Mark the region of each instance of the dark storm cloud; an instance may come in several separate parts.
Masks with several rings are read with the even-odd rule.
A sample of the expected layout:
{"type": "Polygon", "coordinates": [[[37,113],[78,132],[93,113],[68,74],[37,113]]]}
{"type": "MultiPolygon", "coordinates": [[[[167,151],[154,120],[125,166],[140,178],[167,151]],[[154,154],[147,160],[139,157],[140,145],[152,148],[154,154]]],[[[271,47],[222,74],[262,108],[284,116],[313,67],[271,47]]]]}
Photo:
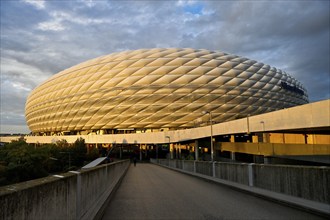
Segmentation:
{"type": "MultiPolygon", "coordinates": [[[[297,78],[307,88],[311,102],[329,98],[330,89],[329,70],[329,2],[323,1],[277,1],[271,2],[263,1],[252,4],[249,2],[236,2],[232,4],[227,4],[226,8],[231,10],[222,10],[224,5],[212,3],[214,15],[218,17],[218,27],[223,26],[213,32],[213,37],[219,41],[209,41],[206,47],[213,48],[222,48],[224,51],[240,55],[269,64],[285,71],[297,78]],[[225,29],[229,33],[223,33],[225,29]],[[222,22],[225,18],[227,22],[222,22]]],[[[206,42],[209,37],[207,32],[199,34],[197,42],[206,42]]]]}
{"type": "Polygon", "coordinates": [[[125,50],[132,50],[142,48],[165,47],[187,47],[201,49],[217,50],[242,56],[262,62],[283,70],[298,79],[307,88],[311,102],[329,98],[329,46],[329,1],[83,1],[35,1],[23,0],[21,1],[1,1],[1,127],[0,132],[13,128],[18,129],[26,129],[24,117],[24,107],[26,99],[31,90],[55,73],[89,59],[114,52],[125,50]]]}

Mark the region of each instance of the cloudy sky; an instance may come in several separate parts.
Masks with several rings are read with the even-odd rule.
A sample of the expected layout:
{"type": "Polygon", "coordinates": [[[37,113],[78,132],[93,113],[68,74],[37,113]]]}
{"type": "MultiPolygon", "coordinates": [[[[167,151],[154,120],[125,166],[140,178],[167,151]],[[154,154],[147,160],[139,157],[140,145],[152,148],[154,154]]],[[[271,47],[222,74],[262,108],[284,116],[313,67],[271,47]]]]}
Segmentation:
{"type": "Polygon", "coordinates": [[[307,89],[311,103],[330,98],[329,53],[329,1],[306,0],[302,1],[215,1],[156,1],[120,1],[82,0],[78,1],[60,0],[55,1],[17,0],[1,0],[1,98],[0,133],[29,132],[25,122],[24,109],[27,96],[36,86],[57,72],[89,59],[114,52],[144,48],[165,47],[184,47],[222,51],[256,60],[283,70],[299,80],[307,89]]]}

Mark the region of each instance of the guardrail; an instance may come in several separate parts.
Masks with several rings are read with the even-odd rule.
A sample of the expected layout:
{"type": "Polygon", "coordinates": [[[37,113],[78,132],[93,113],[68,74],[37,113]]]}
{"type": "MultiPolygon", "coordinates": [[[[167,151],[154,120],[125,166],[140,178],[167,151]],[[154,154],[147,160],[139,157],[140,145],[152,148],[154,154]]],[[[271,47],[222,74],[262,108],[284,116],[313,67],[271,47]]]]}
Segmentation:
{"type": "Polygon", "coordinates": [[[172,168],[183,170],[187,172],[196,173],[241,184],[260,188],[276,192],[298,197],[323,203],[328,204],[330,203],[330,167],[299,166],[285,165],[277,165],[246,163],[211,162],[203,161],[173,160],[163,159],[151,159],[152,163],[158,164],[172,168]]]}
{"type": "Polygon", "coordinates": [[[0,219],[98,219],[102,217],[104,207],[107,203],[112,193],[118,186],[129,166],[130,160],[126,160],[113,163],[107,164],[84,170],[78,171],[72,171],[65,173],[11,185],[5,186],[0,188],[0,219]]]}

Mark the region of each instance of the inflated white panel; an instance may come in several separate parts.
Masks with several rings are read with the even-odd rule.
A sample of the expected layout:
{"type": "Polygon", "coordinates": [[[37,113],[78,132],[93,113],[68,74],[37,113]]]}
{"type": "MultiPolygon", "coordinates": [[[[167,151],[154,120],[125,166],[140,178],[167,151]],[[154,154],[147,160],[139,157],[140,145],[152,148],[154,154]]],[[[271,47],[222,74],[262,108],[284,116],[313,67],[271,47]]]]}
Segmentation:
{"type": "Polygon", "coordinates": [[[114,53],[87,61],[60,72],[52,77],[32,91],[26,102],[26,117],[29,128],[34,132],[39,132],[96,129],[157,128],[181,128],[194,127],[197,121],[201,120],[203,111],[211,111],[214,121],[221,122],[249,115],[253,115],[308,103],[307,92],[298,81],[283,71],[249,59],[224,53],[205,50],[183,49],[174,48],[166,49],[156,48],[114,53]]]}

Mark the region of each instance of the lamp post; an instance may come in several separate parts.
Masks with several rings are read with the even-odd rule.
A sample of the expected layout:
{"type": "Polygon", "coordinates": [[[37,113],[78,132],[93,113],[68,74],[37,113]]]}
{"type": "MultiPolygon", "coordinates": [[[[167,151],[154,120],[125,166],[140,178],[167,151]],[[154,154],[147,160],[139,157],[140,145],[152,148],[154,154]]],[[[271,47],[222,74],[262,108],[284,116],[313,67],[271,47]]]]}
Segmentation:
{"type": "Polygon", "coordinates": [[[208,111],[204,111],[201,113],[205,114],[209,114],[210,125],[211,135],[211,160],[213,163],[214,159],[214,155],[213,140],[213,128],[212,123],[213,125],[212,120],[212,113],[208,111]]]}

